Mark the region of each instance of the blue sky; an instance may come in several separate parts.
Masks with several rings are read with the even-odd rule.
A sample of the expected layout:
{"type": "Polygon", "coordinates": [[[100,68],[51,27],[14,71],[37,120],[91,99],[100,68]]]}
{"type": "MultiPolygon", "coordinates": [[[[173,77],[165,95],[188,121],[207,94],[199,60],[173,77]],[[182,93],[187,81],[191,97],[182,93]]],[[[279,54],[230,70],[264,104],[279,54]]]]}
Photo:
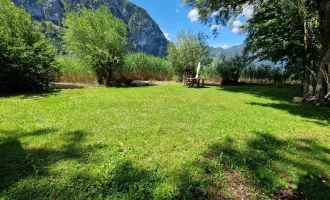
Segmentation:
{"type": "MultiPolygon", "coordinates": [[[[129,0],[139,6],[145,9],[150,15],[158,24],[163,31],[166,36],[172,41],[176,42],[176,35],[181,29],[186,31],[191,30],[197,33],[199,31],[200,31],[210,36],[208,43],[210,46],[228,48],[235,45],[242,44],[245,38],[244,34],[239,33],[239,26],[245,21],[245,17],[241,16],[237,18],[231,27],[218,27],[219,34],[215,39],[212,34],[212,30],[208,25],[204,25],[198,21],[198,9],[187,8],[178,0],[165,0],[167,1],[159,0],[129,0]]],[[[248,15],[252,12],[248,7],[247,9],[245,9],[243,14],[248,15]]]]}

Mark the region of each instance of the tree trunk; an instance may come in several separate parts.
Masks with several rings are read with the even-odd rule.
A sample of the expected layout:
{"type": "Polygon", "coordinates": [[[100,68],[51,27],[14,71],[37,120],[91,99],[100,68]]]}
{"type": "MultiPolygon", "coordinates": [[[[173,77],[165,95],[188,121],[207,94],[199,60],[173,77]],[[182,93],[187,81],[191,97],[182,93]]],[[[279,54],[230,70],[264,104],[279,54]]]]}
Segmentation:
{"type": "Polygon", "coordinates": [[[98,77],[98,80],[97,81],[99,85],[103,85],[103,78],[102,77],[98,77]]]}
{"type": "Polygon", "coordinates": [[[321,0],[319,1],[315,1],[319,3],[318,4],[319,15],[320,29],[323,52],[322,58],[317,76],[317,82],[315,94],[315,103],[316,105],[320,105],[325,100],[324,96],[327,89],[327,87],[325,83],[325,79],[322,70],[326,70],[327,66],[327,59],[330,55],[330,30],[329,26],[330,22],[330,4],[329,0],[321,0]]]}
{"type": "Polygon", "coordinates": [[[106,84],[107,86],[111,86],[112,74],[112,70],[111,67],[108,71],[108,75],[107,73],[108,76],[106,80],[106,84]]]}
{"type": "Polygon", "coordinates": [[[325,78],[323,73],[322,70],[327,71],[327,66],[328,68],[327,61],[328,56],[330,56],[330,45],[329,47],[326,54],[324,55],[320,64],[320,68],[317,77],[317,83],[315,95],[315,104],[318,105],[319,105],[324,102],[325,98],[324,100],[325,93],[327,92],[327,86],[325,82],[325,78]]]}
{"type": "Polygon", "coordinates": [[[303,97],[307,98],[308,97],[312,95],[312,92],[310,88],[311,88],[311,79],[310,75],[311,75],[310,71],[306,68],[308,67],[305,67],[305,73],[303,83],[303,97]]]}
{"type": "Polygon", "coordinates": [[[308,48],[308,28],[306,15],[304,12],[304,62],[303,60],[305,71],[303,85],[303,97],[306,98],[307,98],[312,95],[311,92],[310,86],[311,84],[311,73],[309,69],[308,68],[309,63],[308,48]]]}

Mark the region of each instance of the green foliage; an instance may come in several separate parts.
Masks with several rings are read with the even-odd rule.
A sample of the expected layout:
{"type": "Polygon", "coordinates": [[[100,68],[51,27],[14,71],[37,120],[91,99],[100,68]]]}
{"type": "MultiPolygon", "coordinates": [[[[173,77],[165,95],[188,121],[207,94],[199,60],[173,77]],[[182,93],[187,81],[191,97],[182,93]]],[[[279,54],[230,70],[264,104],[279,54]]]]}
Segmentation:
{"type": "Polygon", "coordinates": [[[152,56],[141,53],[138,53],[134,54],[130,54],[125,57],[125,61],[123,73],[123,77],[128,80],[147,80],[151,79],[162,80],[169,80],[172,78],[173,72],[170,63],[166,60],[162,58],[152,56]]]}
{"type": "Polygon", "coordinates": [[[242,73],[244,69],[250,65],[250,62],[248,58],[244,55],[236,55],[236,56],[232,58],[228,58],[224,56],[220,56],[219,59],[213,61],[210,68],[209,69],[208,73],[215,73],[214,77],[216,77],[220,75],[222,79],[222,83],[225,84],[237,83],[240,78],[242,73]]]}
{"type": "Polygon", "coordinates": [[[64,39],[67,44],[68,49],[92,66],[95,71],[98,78],[98,83],[101,84],[111,85],[115,81],[121,79],[121,73],[123,69],[124,57],[126,53],[125,49],[127,42],[127,33],[126,26],[123,22],[112,15],[108,8],[103,6],[94,11],[83,8],[77,13],[70,13],[66,15],[65,26],[68,27],[65,33],[64,39]]]}
{"type": "MultiPolygon", "coordinates": [[[[199,12],[199,19],[205,23],[212,24],[227,26],[228,21],[233,17],[237,17],[243,10],[243,9],[247,7],[248,3],[251,3],[251,5],[257,4],[263,1],[264,0],[183,0],[184,3],[188,6],[193,8],[197,8],[199,12]]],[[[217,29],[214,29],[214,30],[216,34],[217,29]]]]}
{"type": "Polygon", "coordinates": [[[59,72],[57,81],[60,82],[65,82],[84,83],[94,83],[97,79],[94,71],[91,66],[84,62],[80,59],[74,56],[57,56],[55,60],[59,68],[59,72]]]}
{"type": "MultiPolygon", "coordinates": [[[[322,103],[323,95],[326,90],[326,86],[322,72],[325,67],[324,61],[330,45],[330,30],[329,26],[330,16],[330,4],[329,0],[283,0],[275,1],[253,0],[183,0],[188,6],[199,10],[200,20],[207,24],[214,25],[226,25],[232,19],[238,16],[246,6],[250,6],[255,9],[252,17],[249,21],[250,25],[246,27],[248,31],[248,38],[247,42],[250,48],[246,49],[256,54],[260,59],[271,58],[273,61],[280,60],[287,62],[287,70],[299,76],[304,81],[304,94],[310,95],[309,87],[313,81],[318,84],[313,84],[315,95],[315,104],[322,103]]],[[[216,35],[217,31],[215,28],[214,32],[216,35]]]]}
{"type": "Polygon", "coordinates": [[[201,69],[201,75],[202,77],[207,79],[208,80],[215,82],[220,80],[221,79],[221,75],[218,72],[217,67],[217,63],[222,61],[218,60],[214,60],[212,63],[206,66],[203,66],[201,69]]]}
{"type": "Polygon", "coordinates": [[[56,48],[58,52],[62,52],[65,51],[63,45],[63,38],[64,28],[56,25],[53,23],[49,21],[42,21],[41,24],[41,32],[44,33],[49,42],[56,48]]]}
{"type": "Polygon", "coordinates": [[[55,71],[51,64],[54,60],[55,52],[54,48],[48,43],[44,35],[40,31],[39,24],[32,22],[30,15],[23,10],[15,7],[15,6],[11,1],[5,0],[0,0],[0,91],[22,91],[48,88],[48,84],[51,79],[51,74],[55,71]]]}
{"type": "Polygon", "coordinates": [[[248,199],[268,199],[270,194],[277,193],[279,188],[295,188],[310,199],[330,199],[329,188],[330,182],[326,175],[330,173],[330,137],[328,137],[330,121],[330,109],[316,107],[306,104],[298,105],[287,102],[292,98],[299,87],[294,85],[276,86],[230,86],[191,90],[179,84],[148,87],[128,88],[114,88],[96,87],[68,90],[58,90],[53,93],[30,94],[0,97],[0,198],[5,199],[201,199],[223,198],[242,199],[241,194],[249,194],[248,199]]]}
{"type": "Polygon", "coordinates": [[[207,60],[209,52],[207,47],[206,42],[207,37],[201,33],[195,34],[192,32],[185,33],[184,31],[180,31],[177,35],[177,40],[176,44],[169,42],[168,47],[168,58],[174,70],[174,73],[178,76],[185,74],[183,73],[195,74],[197,64],[203,60],[207,60]]]}
{"type": "Polygon", "coordinates": [[[282,83],[290,78],[291,82],[292,81],[294,80],[299,81],[300,79],[294,76],[293,76],[286,70],[282,67],[276,66],[269,66],[265,65],[259,66],[251,65],[249,66],[243,70],[242,75],[241,77],[250,82],[272,83],[276,84],[281,83],[282,83]]]}
{"type": "Polygon", "coordinates": [[[181,82],[181,78],[182,80],[181,76],[174,75],[172,78],[172,82],[173,81],[177,83],[181,82]]]}
{"type": "MultiPolygon", "coordinates": [[[[246,45],[245,51],[249,52],[255,58],[262,60],[270,60],[274,62],[281,62],[285,64],[285,68],[290,72],[303,79],[304,72],[307,65],[313,72],[317,71],[321,47],[319,40],[319,34],[315,26],[315,18],[312,16],[306,18],[308,26],[308,33],[304,33],[304,20],[300,14],[299,16],[300,9],[298,5],[292,4],[290,0],[282,0],[278,1],[264,2],[255,7],[254,16],[245,27],[248,33],[248,36],[245,41],[246,45]],[[306,37],[307,43],[303,40],[305,35],[306,37]]],[[[310,10],[314,10],[311,6],[310,10]]]]}

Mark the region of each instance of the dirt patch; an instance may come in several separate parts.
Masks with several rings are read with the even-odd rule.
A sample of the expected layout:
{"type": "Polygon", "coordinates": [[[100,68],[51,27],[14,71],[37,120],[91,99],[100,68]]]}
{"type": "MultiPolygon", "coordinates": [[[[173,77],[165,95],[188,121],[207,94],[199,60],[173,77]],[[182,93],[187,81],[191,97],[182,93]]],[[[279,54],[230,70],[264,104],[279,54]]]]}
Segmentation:
{"type": "Polygon", "coordinates": [[[175,81],[153,81],[149,83],[152,85],[164,85],[177,84],[175,81]]]}
{"type": "Polygon", "coordinates": [[[76,83],[72,83],[62,82],[55,82],[57,83],[52,83],[49,85],[50,89],[70,89],[83,88],[88,87],[97,86],[96,82],[95,84],[76,83]]]}
{"type": "Polygon", "coordinates": [[[306,200],[310,199],[308,198],[301,192],[296,191],[293,187],[288,187],[290,188],[283,188],[281,189],[276,193],[271,194],[270,197],[273,200],[306,200]]]}
{"type": "Polygon", "coordinates": [[[231,172],[227,172],[226,175],[226,185],[229,185],[224,190],[225,197],[224,195],[223,199],[235,199],[239,200],[244,199],[259,199],[259,198],[255,196],[251,191],[250,193],[250,189],[246,180],[247,180],[245,176],[238,172],[233,171],[231,172]]]}

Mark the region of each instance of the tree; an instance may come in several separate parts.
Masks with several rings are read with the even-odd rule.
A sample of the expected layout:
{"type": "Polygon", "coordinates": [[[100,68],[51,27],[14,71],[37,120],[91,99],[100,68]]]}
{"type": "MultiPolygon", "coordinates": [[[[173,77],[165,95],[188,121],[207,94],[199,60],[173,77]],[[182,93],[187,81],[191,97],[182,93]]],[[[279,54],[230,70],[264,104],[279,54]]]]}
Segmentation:
{"type": "Polygon", "coordinates": [[[55,50],[47,41],[44,35],[40,31],[40,25],[37,23],[32,21],[30,14],[21,9],[15,7],[11,1],[7,0],[0,0],[0,91],[23,91],[41,89],[46,89],[51,79],[51,75],[54,71],[52,64],[55,54],[55,50]]]}
{"type": "MultiPolygon", "coordinates": [[[[249,19],[245,28],[248,33],[248,35],[245,41],[246,46],[245,51],[251,54],[253,58],[256,58],[260,60],[270,60],[276,63],[280,62],[284,64],[287,72],[297,75],[304,84],[304,94],[313,93],[309,89],[311,85],[315,88],[315,84],[311,84],[312,81],[315,83],[314,76],[310,76],[318,69],[317,61],[319,60],[320,50],[320,45],[318,32],[315,26],[315,18],[311,15],[306,16],[305,14],[299,15],[295,14],[300,12],[301,8],[297,5],[292,4],[290,0],[280,0],[278,1],[264,2],[255,7],[253,18],[249,19]]],[[[310,10],[314,9],[312,5],[308,5],[310,10]]]]}
{"type": "Polygon", "coordinates": [[[66,16],[65,25],[67,28],[64,35],[64,40],[66,43],[68,49],[91,65],[95,71],[98,78],[98,83],[101,84],[111,85],[115,80],[119,80],[121,77],[121,72],[123,68],[124,58],[126,54],[127,36],[127,27],[123,22],[112,15],[108,8],[103,6],[94,11],[90,10],[84,8],[77,13],[70,13],[66,16]]]}
{"type": "Polygon", "coordinates": [[[171,63],[173,68],[176,75],[180,76],[184,74],[184,73],[195,74],[195,69],[198,63],[204,60],[209,60],[205,58],[209,55],[206,43],[207,37],[201,33],[195,34],[192,32],[185,33],[184,31],[180,31],[177,35],[177,43],[169,43],[168,48],[168,58],[171,63]]]}
{"type": "MultiPolygon", "coordinates": [[[[326,66],[326,54],[330,53],[330,2],[329,0],[289,0],[290,8],[295,7],[300,8],[297,13],[292,12],[288,19],[295,18],[298,14],[301,18],[301,21],[303,25],[303,31],[304,49],[307,54],[308,50],[308,45],[310,33],[308,25],[308,20],[312,18],[315,19],[314,21],[315,29],[320,33],[315,33],[320,35],[319,39],[320,43],[320,54],[317,64],[317,82],[318,82],[315,93],[316,96],[315,101],[317,104],[321,102],[326,86],[324,79],[323,72],[326,66]]],[[[274,1],[262,0],[190,0],[183,0],[188,6],[196,8],[199,10],[200,20],[207,24],[226,25],[229,20],[238,16],[246,6],[257,8],[258,5],[269,5],[274,3],[274,1]]],[[[305,63],[309,64],[309,55],[303,55],[302,58],[305,63]]],[[[292,26],[298,21],[292,20],[290,24],[292,26]]],[[[310,66],[305,65],[306,71],[309,70],[310,66]]],[[[276,12],[280,18],[280,9],[279,12],[276,12]]]]}

